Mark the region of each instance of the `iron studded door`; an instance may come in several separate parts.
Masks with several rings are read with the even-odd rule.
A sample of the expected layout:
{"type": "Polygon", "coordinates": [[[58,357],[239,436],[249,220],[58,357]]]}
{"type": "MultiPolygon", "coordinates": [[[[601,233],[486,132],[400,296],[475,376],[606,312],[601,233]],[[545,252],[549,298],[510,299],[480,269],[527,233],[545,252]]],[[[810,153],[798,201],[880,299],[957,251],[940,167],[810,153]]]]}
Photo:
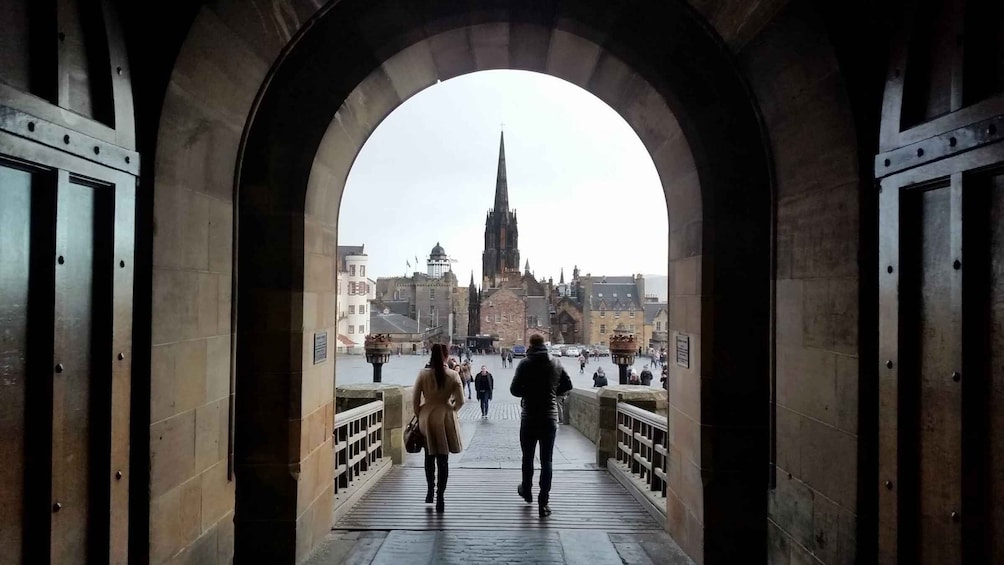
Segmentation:
{"type": "Polygon", "coordinates": [[[129,396],[134,205],[135,177],[44,147],[26,144],[0,131],[0,309],[4,330],[0,339],[0,375],[8,386],[0,387],[0,418],[5,426],[0,441],[0,482],[5,511],[0,514],[0,563],[42,563],[127,562],[128,529],[129,396]]]}
{"type": "Polygon", "coordinates": [[[940,161],[882,179],[880,196],[880,246],[879,489],[880,561],[906,563],[972,563],[1001,562],[1004,557],[1004,457],[996,447],[1004,443],[1004,364],[1004,144],[993,144],[974,150],[964,157],[940,161]]]}

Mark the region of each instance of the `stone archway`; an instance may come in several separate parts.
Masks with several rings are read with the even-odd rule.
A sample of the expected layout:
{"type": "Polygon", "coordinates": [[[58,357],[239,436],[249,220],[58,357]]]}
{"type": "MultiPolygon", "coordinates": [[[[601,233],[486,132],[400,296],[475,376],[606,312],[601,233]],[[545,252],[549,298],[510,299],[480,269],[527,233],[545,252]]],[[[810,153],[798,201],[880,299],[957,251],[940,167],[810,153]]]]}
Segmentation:
{"type": "Polygon", "coordinates": [[[748,376],[768,373],[771,200],[767,156],[755,106],[740,75],[718,41],[687,6],[648,4],[631,11],[588,1],[568,6],[531,7],[505,2],[483,9],[457,6],[408,9],[387,3],[343,2],[314,18],[270,75],[255,104],[238,165],[237,240],[237,377],[241,389],[256,391],[237,398],[237,555],[302,555],[326,528],[331,502],[327,478],[331,463],[325,435],[311,432],[329,421],[333,367],[309,364],[313,333],[331,328],[335,292],[332,280],[341,189],[354,157],[380,120],[408,97],[434,82],[481,69],[508,68],[546,72],[583,87],[610,104],[630,123],[652,155],[665,188],[670,221],[670,296],[688,313],[671,319],[671,330],[690,336],[692,366],[678,370],[671,421],[681,430],[672,441],[670,531],[691,555],[713,563],[764,552],[766,501],[761,463],[767,451],[767,426],[762,414],[769,381],[748,376]],[[272,509],[258,503],[265,492],[272,498],[272,509]],[[712,458],[705,446],[718,445],[712,458]],[[265,544],[264,530],[274,538],[265,544]]]}

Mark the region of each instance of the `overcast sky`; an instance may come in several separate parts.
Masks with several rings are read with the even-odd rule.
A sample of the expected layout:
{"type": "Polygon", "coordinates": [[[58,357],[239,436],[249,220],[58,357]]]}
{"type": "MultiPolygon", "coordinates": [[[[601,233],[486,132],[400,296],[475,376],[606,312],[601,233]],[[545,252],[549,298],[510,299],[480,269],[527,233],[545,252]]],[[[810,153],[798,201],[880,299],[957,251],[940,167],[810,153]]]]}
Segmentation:
{"type": "Polygon", "coordinates": [[[476,281],[480,284],[486,213],[493,206],[501,123],[504,127],[510,209],[517,210],[521,267],[527,259],[537,278],[558,277],[562,266],[569,279],[574,264],[592,275],[666,274],[668,231],[665,198],[652,160],[636,134],[616,112],[590,93],[560,79],[531,72],[502,70],[472,73],[426,88],[394,111],[375,129],[351,168],[340,209],[339,245],[366,245],[370,277],[398,276],[414,270],[416,255],[422,271],[431,248],[439,242],[456,262],[452,266],[462,284],[468,284],[472,269],[476,281]]]}

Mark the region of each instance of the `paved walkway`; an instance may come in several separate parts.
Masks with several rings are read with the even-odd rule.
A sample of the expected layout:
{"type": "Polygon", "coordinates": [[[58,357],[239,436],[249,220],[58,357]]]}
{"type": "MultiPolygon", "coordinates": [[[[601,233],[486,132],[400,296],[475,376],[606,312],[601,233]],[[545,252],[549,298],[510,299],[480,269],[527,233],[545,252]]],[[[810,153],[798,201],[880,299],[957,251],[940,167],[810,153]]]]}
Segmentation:
{"type": "MultiPolygon", "coordinates": [[[[521,456],[518,442],[519,406],[512,402],[494,402],[487,420],[481,419],[478,405],[465,406],[460,414],[465,451],[450,458],[450,476],[446,496],[446,513],[437,515],[424,501],[425,485],[422,454],[408,456],[403,466],[395,466],[337,523],[321,549],[306,562],[310,565],[364,564],[492,564],[496,563],[609,564],[645,564],[692,565],[691,561],[628,492],[603,469],[596,467],[594,444],[569,426],[560,426],[554,456],[555,472],[550,504],[553,514],[546,518],[538,518],[536,504],[527,504],[514,492],[520,477],[521,456]]],[[[539,479],[539,462],[534,481],[539,479]]]]}

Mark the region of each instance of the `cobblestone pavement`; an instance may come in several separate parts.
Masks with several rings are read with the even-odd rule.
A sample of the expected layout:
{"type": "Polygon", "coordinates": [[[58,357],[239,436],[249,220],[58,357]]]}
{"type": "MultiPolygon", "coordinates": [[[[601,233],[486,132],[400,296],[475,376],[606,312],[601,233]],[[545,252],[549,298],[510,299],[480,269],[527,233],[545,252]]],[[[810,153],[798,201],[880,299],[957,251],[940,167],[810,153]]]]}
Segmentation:
{"type": "MultiPolygon", "coordinates": [[[[404,355],[391,357],[390,361],[382,367],[382,381],[386,383],[408,386],[413,385],[418,372],[426,365],[427,357],[404,355]]],[[[472,362],[472,368],[476,373],[484,364],[493,375],[495,382],[494,401],[501,402],[519,401],[509,393],[509,386],[520,359],[514,359],[513,367],[502,368],[500,359],[495,355],[475,356],[472,362]]],[[[340,354],[335,357],[336,385],[357,384],[372,382],[372,366],[365,362],[364,356],[340,354]]],[[[592,375],[598,367],[602,366],[610,382],[614,385],[617,381],[618,367],[610,362],[610,358],[591,359],[587,365],[584,374],[580,374],[576,358],[558,358],[569,375],[575,388],[592,388],[592,375]]],[[[651,362],[646,358],[638,358],[634,366],[639,373],[643,366],[651,362]]],[[[658,379],[659,369],[653,369],[654,378],[652,386],[657,389],[660,385],[658,379]]],[[[472,399],[474,409],[478,413],[476,399],[472,399]]]]}

